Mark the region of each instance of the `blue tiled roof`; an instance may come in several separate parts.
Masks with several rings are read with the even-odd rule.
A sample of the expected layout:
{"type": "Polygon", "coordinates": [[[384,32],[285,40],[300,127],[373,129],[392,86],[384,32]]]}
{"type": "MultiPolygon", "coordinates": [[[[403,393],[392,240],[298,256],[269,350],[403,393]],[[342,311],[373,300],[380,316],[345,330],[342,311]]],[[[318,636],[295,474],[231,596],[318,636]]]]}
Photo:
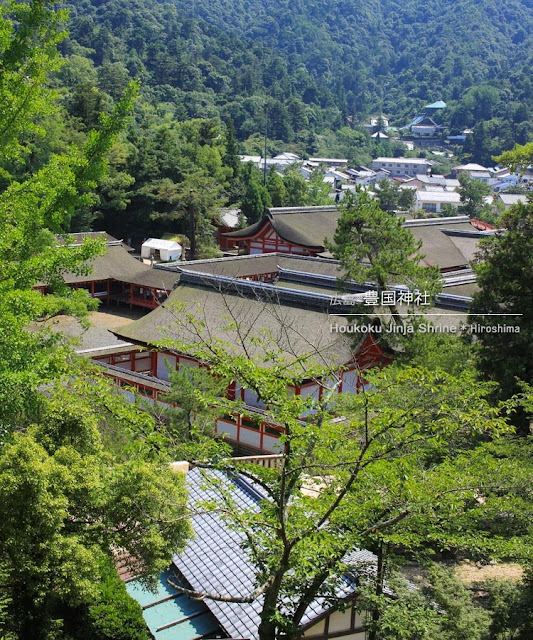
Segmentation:
{"type": "Polygon", "coordinates": [[[427,109],[443,109],[447,106],[445,102],[441,101],[437,101],[433,103],[425,106],[424,108],[427,109]]]}
{"type": "MultiPolygon", "coordinates": [[[[195,536],[182,554],[174,556],[174,565],[195,590],[215,594],[242,597],[249,595],[256,586],[254,582],[255,570],[246,552],[241,546],[245,539],[243,534],[230,529],[218,515],[212,512],[195,514],[193,521],[195,536]]],[[[219,472],[207,472],[194,469],[186,476],[192,505],[209,501],[220,501],[220,495],[216,488],[217,482],[231,489],[231,497],[238,509],[255,510],[263,496],[251,483],[241,477],[230,478],[219,472]]],[[[252,603],[239,604],[222,602],[206,599],[204,602],[230,637],[256,639],[263,599],[259,598],[252,603]]],[[[318,597],[308,608],[302,620],[303,626],[331,607],[318,597]]],[[[348,564],[375,563],[375,555],[365,551],[357,551],[346,557],[348,564]]],[[[353,579],[346,577],[336,595],[341,598],[350,597],[357,587],[353,579]]]]}
{"type": "Polygon", "coordinates": [[[422,114],[417,116],[408,124],[403,127],[401,127],[401,130],[407,130],[416,125],[420,123],[426,116],[422,114]]]}
{"type": "Polygon", "coordinates": [[[168,571],[161,574],[155,592],[147,590],[138,580],[131,581],[126,584],[127,592],[143,607],[143,616],[150,631],[156,640],[196,640],[208,634],[212,635],[220,631],[220,626],[208,608],[203,602],[195,601],[179,593],[168,584],[167,580],[172,574],[168,571]]]}

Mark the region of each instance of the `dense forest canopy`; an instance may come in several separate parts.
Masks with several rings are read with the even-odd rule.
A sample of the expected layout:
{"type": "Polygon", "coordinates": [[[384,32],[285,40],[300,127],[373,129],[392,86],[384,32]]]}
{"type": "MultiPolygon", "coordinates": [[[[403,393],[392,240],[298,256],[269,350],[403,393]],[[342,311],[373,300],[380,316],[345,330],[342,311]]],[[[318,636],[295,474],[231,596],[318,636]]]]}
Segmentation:
{"type": "Polygon", "coordinates": [[[302,131],[340,128],[349,116],[359,123],[372,111],[382,111],[400,123],[429,102],[439,99],[452,103],[448,116],[451,126],[473,126],[477,121],[507,116],[516,123],[527,121],[533,96],[531,74],[533,35],[533,17],[530,0],[512,0],[505,2],[462,0],[447,2],[440,0],[396,2],[389,0],[328,0],[276,0],[268,3],[258,0],[168,1],[147,0],[83,0],[71,6],[71,40],[66,50],[76,51],[80,44],[97,66],[121,63],[131,75],[142,74],[155,99],[175,104],[180,117],[232,116],[241,140],[258,131],[266,94],[275,117],[273,137],[287,140],[302,131]]]}

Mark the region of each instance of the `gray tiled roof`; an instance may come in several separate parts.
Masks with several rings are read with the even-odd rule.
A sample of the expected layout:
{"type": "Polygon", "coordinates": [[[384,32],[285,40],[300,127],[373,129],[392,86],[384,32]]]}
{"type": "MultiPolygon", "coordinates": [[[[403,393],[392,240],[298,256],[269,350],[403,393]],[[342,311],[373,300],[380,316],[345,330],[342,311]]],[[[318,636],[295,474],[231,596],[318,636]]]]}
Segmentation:
{"type": "MultiPolygon", "coordinates": [[[[307,256],[300,256],[275,252],[270,253],[246,255],[190,261],[182,261],[171,268],[179,272],[184,271],[194,271],[211,274],[221,275],[236,278],[243,278],[258,275],[278,272],[280,267],[286,269],[311,273],[316,273],[341,277],[342,271],[339,261],[307,256]]],[[[166,268],[158,267],[158,270],[166,268]]]]}
{"type": "Polygon", "coordinates": [[[269,209],[266,216],[259,222],[242,230],[225,234],[226,237],[245,238],[254,235],[269,221],[280,237],[291,243],[324,251],[324,238],[333,238],[341,212],[334,206],[311,207],[275,208],[269,209]]]}
{"type": "MultiPolygon", "coordinates": [[[[324,238],[332,239],[336,230],[340,212],[333,207],[307,207],[309,208],[271,209],[261,222],[240,231],[224,235],[243,238],[252,236],[266,224],[271,224],[281,238],[292,243],[304,246],[312,250],[324,251],[324,238]]],[[[404,226],[412,232],[416,240],[422,240],[422,253],[426,256],[421,263],[427,266],[437,266],[443,269],[458,268],[468,264],[477,246],[479,238],[474,238],[466,249],[468,254],[464,256],[460,249],[446,234],[446,230],[467,231],[475,231],[466,216],[457,216],[452,218],[437,218],[405,221],[404,226]]],[[[432,193],[420,192],[424,196],[430,197],[432,193]]]]}
{"type": "MultiPolygon", "coordinates": [[[[245,536],[241,533],[230,529],[216,513],[203,513],[192,517],[195,536],[183,553],[174,557],[174,564],[195,590],[216,594],[223,594],[241,597],[249,595],[255,589],[253,565],[245,550],[241,546],[245,536]]],[[[244,510],[257,509],[259,501],[265,498],[251,483],[239,476],[230,479],[220,472],[193,470],[186,475],[191,503],[197,504],[220,499],[216,487],[216,482],[232,489],[232,496],[237,508],[244,510]]],[[[230,637],[256,639],[262,602],[261,597],[252,603],[243,604],[220,602],[208,599],[204,602],[230,637]]],[[[354,551],[345,558],[346,563],[355,567],[374,565],[376,556],[366,551],[354,551]]],[[[307,625],[331,607],[318,597],[308,608],[302,620],[302,625],[307,625]]],[[[353,578],[348,577],[337,593],[338,598],[346,598],[354,594],[356,587],[353,578]]]]}
{"type": "MultiPolygon", "coordinates": [[[[166,338],[191,345],[201,342],[202,338],[187,319],[189,314],[197,318],[204,339],[223,341],[231,353],[249,356],[266,368],[272,366],[272,361],[267,352],[273,348],[279,349],[281,355],[289,362],[294,363],[296,358],[309,353],[309,360],[320,366],[337,366],[350,362],[354,355],[352,340],[345,334],[331,332],[332,319],[325,311],[280,303],[279,296],[284,290],[274,288],[268,298],[262,299],[255,295],[241,295],[237,290],[229,289],[222,294],[215,283],[207,282],[207,276],[205,285],[181,282],[162,305],[138,320],[113,331],[120,339],[146,345],[156,345],[166,338]],[[243,346],[242,335],[246,335],[246,351],[243,346]],[[234,323],[236,319],[239,323],[238,331],[234,323]],[[250,340],[250,335],[261,340],[250,340]]],[[[346,318],[336,316],[334,324],[347,324],[346,318]]]]}
{"type": "Polygon", "coordinates": [[[64,279],[67,284],[79,284],[87,282],[112,279],[130,283],[140,286],[159,288],[163,290],[170,291],[178,277],[177,273],[169,271],[154,269],[134,258],[122,244],[106,246],[106,253],[88,261],[90,268],[89,274],[85,275],[65,274],[64,279]]]}

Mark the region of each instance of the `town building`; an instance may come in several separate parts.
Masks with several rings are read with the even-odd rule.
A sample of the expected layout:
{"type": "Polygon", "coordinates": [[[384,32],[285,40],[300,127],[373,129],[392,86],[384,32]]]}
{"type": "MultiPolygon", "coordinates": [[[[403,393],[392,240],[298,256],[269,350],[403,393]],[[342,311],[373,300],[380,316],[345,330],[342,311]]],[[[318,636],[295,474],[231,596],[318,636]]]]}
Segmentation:
{"type": "Polygon", "coordinates": [[[447,178],[443,175],[435,174],[427,175],[429,174],[417,174],[416,179],[419,184],[418,188],[427,189],[432,189],[436,187],[439,187],[445,190],[453,191],[460,186],[460,182],[456,179],[451,178],[447,178]]]}
{"type": "Polygon", "coordinates": [[[519,203],[526,204],[527,202],[527,196],[524,194],[517,194],[499,193],[497,197],[499,201],[503,204],[504,208],[507,209],[519,203]]]}
{"type": "Polygon", "coordinates": [[[443,190],[417,190],[415,202],[413,209],[420,209],[428,213],[433,213],[440,214],[443,210],[443,206],[448,205],[454,207],[458,207],[461,203],[460,195],[455,191],[449,191],[441,189],[443,190]]]}
{"type": "Polygon", "coordinates": [[[466,173],[473,179],[479,180],[488,183],[490,183],[492,176],[490,169],[476,163],[468,163],[468,164],[457,166],[453,168],[454,175],[458,178],[461,173],[466,173]]]}
{"type": "Polygon", "coordinates": [[[466,136],[473,134],[472,130],[467,128],[460,133],[447,136],[447,141],[452,144],[463,145],[468,137],[466,136]]]}
{"type": "Polygon", "coordinates": [[[348,166],[348,159],[338,158],[316,157],[309,158],[309,162],[331,168],[340,168],[348,166]]]}
{"type": "Polygon", "coordinates": [[[417,174],[427,174],[433,165],[433,163],[424,158],[406,158],[402,157],[398,158],[380,157],[372,160],[372,170],[379,171],[387,170],[392,177],[401,176],[405,176],[416,177],[417,174]]]}
{"type": "Polygon", "coordinates": [[[390,177],[390,173],[386,170],[376,171],[364,166],[357,166],[357,167],[346,169],[344,173],[348,175],[350,181],[359,186],[374,186],[377,182],[390,177]]]}

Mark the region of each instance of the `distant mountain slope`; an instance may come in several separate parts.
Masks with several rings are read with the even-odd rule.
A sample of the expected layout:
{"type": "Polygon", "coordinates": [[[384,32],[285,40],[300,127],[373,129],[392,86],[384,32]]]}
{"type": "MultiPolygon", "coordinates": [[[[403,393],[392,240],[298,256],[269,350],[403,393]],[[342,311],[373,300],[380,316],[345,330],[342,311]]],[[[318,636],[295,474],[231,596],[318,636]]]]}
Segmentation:
{"type": "Polygon", "coordinates": [[[194,0],[174,0],[181,10],[243,37],[250,38],[278,52],[283,52],[292,63],[302,63],[314,77],[325,78],[332,89],[340,82],[344,90],[362,98],[364,106],[373,106],[382,99],[386,110],[394,115],[399,106],[396,96],[391,99],[386,93],[391,90],[401,98],[427,100],[437,96],[447,99],[458,99],[462,91],[475,84],[495,80],[501,80],[521,69],[530,71],[533,51],[533,3],[529,0],[403,0],[194,0]]]}
{"type": "Polygon", "coordinates": [[[500,121],[493,136],[512,141],[516,129],[519,142],[529,135],[533,94],[533,0],[259,0],[82,0],[71,5],[71,37],[64,50],[89,56],[98,67],[122,64],[130,75],[142,74],[150,102],[171,104],[178,118],[222,116],[233,118],[240,140],[263,131],[265,101],[268,105],[270,134],[273,139],[304,142],[325,129],[337,130],[348,122],[362,122],[370,112],[383,111],[397,124],[404,124],[407,118],[428,102],[443,98],[450,106],[444,117],[450,126],[458,128],[497,118],[504,119],[510,128],[502,133],[500,121]]]}

